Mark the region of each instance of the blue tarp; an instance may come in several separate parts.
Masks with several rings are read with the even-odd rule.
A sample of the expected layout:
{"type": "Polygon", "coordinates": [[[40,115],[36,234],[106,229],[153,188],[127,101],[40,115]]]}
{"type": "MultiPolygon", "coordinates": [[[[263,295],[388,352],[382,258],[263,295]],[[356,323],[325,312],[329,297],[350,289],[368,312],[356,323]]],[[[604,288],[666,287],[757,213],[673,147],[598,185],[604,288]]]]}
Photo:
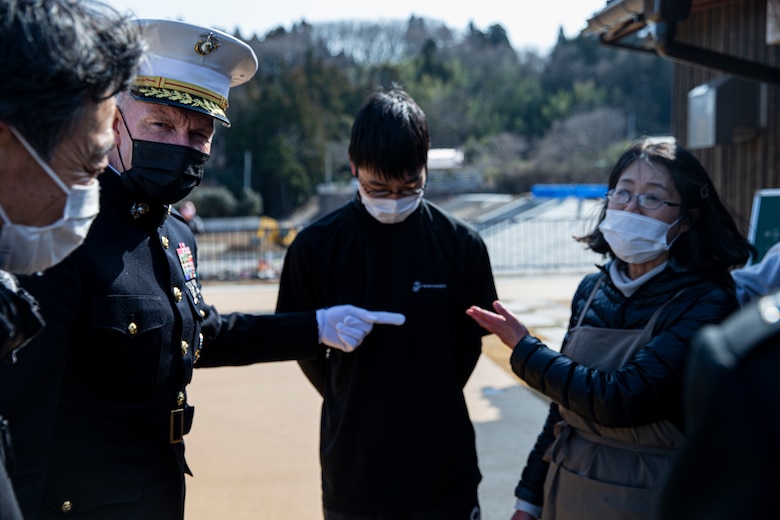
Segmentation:
{"type": "Polygon", "coordinates": [[[601,198],[605,197],[609,187],[605,184],[536,184],[531,187],[531,193],[533,197],[560,198],[574,197],[579,198],[601,198]]]}

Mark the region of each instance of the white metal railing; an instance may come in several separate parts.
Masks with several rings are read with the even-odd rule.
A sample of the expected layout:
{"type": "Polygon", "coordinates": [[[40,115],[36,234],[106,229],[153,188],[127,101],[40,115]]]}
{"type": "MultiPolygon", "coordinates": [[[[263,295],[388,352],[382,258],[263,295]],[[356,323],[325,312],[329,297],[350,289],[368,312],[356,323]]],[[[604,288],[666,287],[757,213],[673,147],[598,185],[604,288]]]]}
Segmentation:
{"type": "MultiPolygon", "coordinates": [[[[603,258],[572,238],[589,233],[595,224],[592,215],[541,218],[522,218],[508,219],[486,226],[475,225],[486,244],[495,274],[524,273],[542,271],[592,271],[595,264],[603,262],[603,258]]],[[[203,233],[197,236],[199,255],[198,271],[203,280],[227,280],[274,279],[279,276],[284,259],[285,249],[277,244],[270,244],[257,235],[256,231],[223,231],[203,233]]]]}
{"type": "Polygon", "coordinates": [[[603,261],[603,257],[587,248],[573,238],[582,236],[592,231],[593,223],[588,219],[568,218],[512,220],[503,221],[480,231],[489,253],[494,273],[516,272],[592,270],[594,265],[603,261]]]}

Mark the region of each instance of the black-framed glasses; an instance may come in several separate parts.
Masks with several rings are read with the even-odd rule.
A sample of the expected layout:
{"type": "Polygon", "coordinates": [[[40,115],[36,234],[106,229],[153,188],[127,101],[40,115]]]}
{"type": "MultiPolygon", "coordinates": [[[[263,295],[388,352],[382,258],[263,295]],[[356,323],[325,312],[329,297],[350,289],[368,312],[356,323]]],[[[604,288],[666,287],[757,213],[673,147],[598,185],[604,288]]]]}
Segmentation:
{"type": "Polygon", "coordinates": [[[380,190],[375,190],[368,187],[363,183],[359,176],[359,172],[356,173],[356,178],[363,188],[364,192],[370,197],[377,198],[386,198],[395,195],[399,195],[402,197],[415,196],[421,194],[425,189],[425,185],[416,188],[402,189],[397,191],[384,189],[380,190]]]}
{"type": "Polygon", "coordinates": [[[617,190],[613,189],[608,191],[606,196],[610,203],[621,205],[625,205],[629,203],[632,198],[636,198],[638,205],[642,208],[650,210],[659,209],[663,204],[671,207],[678,207],[682,204],[663,200],[658,195],[647,193],[632,195],[628,190],[617,190]]]}

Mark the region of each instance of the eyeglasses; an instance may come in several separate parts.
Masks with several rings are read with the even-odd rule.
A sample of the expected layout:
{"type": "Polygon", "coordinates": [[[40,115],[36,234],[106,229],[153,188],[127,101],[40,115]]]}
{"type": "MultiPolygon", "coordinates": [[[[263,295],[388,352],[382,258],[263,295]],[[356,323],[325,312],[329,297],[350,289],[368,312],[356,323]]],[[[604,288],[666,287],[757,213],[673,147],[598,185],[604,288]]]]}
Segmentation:
{"type": "Polygon", "coordinates": [[[359,171],[356,175],[356,178],[363,188],[364,192],[369,196],[375,198],[386,198],[395,195],[399,195],[403,197],[419,195],[421,193],[425,190],[425,185],[416,188],[397,190],[398,191],[384,189],[380,190],[369,189],[362,181],[359,176],[359,171]]]}
{"type": "Polygon", "coordinates": [[[671,207],[678,207],[682,205],[679,203],[665,201],[658,196],[653,194],[645,193],[637,195],[632,195],[628,190],[614,190],[614,189],[607,192],[607,198],[611,203],[619,205],[625,205],[629,203],[632,198],[636,198],[638,205],[642,208],[650,210],[659,209],[663,204],[671,207]]]}

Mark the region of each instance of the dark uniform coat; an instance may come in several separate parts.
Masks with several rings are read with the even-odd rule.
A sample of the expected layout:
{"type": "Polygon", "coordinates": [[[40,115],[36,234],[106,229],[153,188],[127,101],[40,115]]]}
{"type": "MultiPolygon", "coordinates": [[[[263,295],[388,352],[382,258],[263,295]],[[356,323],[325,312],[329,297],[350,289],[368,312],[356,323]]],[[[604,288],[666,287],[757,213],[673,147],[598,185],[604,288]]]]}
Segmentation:
{"type": "Polygon", "coordinates": [[[254,362],[314,357],[320,348],[314,311],[281,316],[221,315],[203,301],[197,270],[197,247],[192,233],[181,217],[165,208],[138,204],[126,197],[119,175],[110,170],[101,176],[101,210],[83,246],[58,266],[22,282],[38,300],[48,326],[20,355],[17,370],[0,372],[0,413],[9,417],[17,453],[18,480],[14,482],[26,520],[64,516],[71,518],[181,518],[184,499],[184,473],[189,472],[184,457],[183,435],[189,431],[194,411],[185,394],[194,366],[242,365],[254,362]]]}
{"type": "MultiPolygon", "coordinates": [[[[37,304],[26,291],[18,287],[15,276],[0,270],[0,364],[10,364],[14,362],[17,350],[29,342],[42,329],[43,320],[39,313],[37,304]]],[[[0,415],[0,520],[22,520],[22,515],[14,493],[10,477],[14,469],[14,454],[8,421],[0,415]]]]}
{"type": "Polygon", "coordinates": [[[659,520],[715,520],[739,518],[779,518],[780,464],[780,414],[777,410],[780,393],[777,376],[780,365],[780,292],[774,292],[747,305],[719,326],[709,326],[702,329],[692,343],[686,386],[686,423],[690,433],[688,441],[671,472],[662,497],[659,520]]]}

